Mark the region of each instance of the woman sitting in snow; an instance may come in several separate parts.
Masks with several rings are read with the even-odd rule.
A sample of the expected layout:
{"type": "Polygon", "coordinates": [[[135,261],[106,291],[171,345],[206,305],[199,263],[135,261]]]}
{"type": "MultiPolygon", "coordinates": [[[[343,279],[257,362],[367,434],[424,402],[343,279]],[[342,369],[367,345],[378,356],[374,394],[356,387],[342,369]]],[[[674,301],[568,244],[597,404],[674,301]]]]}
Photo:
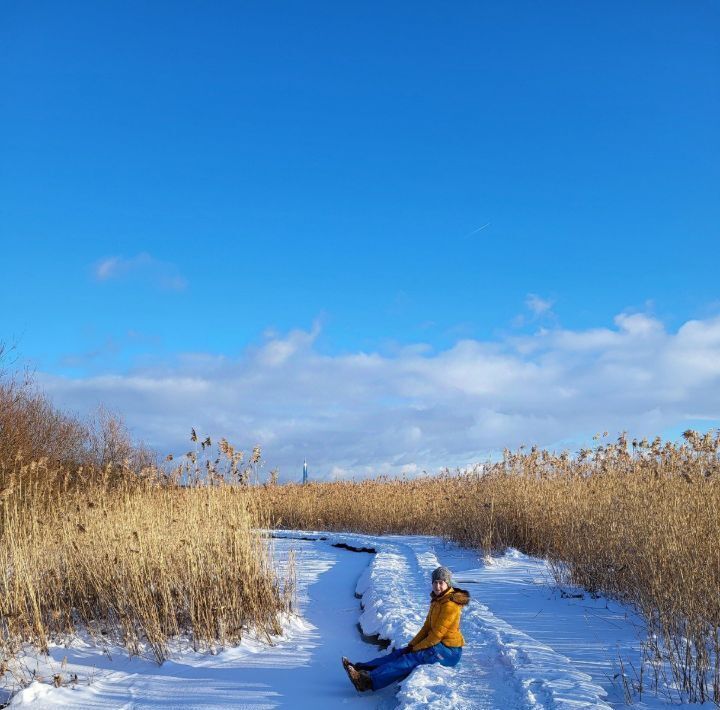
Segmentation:
{"type": "Polygon", "coordinates": [[[454,666],[460,661],[464,640],[459,628],[462,607],[469,603],[469,592],[451,586],[451,571],[445,567],[439,567],[432,573],[432,588],[430,609],[422,628],[407,646],[365,663],[352,663],[343,656],[342,663],[357,691],[377,690],[406,677],[417,665],[439,663],[445,666],[454,666]]]}

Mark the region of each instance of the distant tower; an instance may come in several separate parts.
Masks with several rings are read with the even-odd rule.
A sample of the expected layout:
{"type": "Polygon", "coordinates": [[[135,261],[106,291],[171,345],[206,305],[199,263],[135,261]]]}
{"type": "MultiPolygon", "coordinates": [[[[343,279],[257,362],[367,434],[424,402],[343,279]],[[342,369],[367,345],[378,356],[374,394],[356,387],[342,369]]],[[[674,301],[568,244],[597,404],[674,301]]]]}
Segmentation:
{"type": "Polygon", "coordinates": [[[303,484],[307,483],[308,481],[308,475],[307,464],[306,460],[304,460],[303,471],[303,484]]]}

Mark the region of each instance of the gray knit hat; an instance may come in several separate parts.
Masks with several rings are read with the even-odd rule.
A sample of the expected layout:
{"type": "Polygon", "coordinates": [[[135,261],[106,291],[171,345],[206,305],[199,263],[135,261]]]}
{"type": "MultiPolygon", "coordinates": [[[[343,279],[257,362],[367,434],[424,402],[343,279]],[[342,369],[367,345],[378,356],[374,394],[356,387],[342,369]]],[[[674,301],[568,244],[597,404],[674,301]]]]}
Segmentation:
{"type": "Polygon", "coordinates": [[[451,583],[451,579],[452,573],[448,568],[444,566],[440,566],[433,571],[432,576],[432,582],[441,581],[445,581],[449,586],[451,583]]]}

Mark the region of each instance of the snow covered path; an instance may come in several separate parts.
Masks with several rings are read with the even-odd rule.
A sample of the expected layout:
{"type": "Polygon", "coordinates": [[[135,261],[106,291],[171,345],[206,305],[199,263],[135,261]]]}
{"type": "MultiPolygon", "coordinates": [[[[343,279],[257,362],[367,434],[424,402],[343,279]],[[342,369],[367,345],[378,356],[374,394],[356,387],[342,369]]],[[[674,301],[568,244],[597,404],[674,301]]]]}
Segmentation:
{"type": "MultiPolygon", "coordinates": [[[[547,564],[513,550],[494,560],[481,560],[475,552],[432,537],[410,536],[374,536],[312,532],[327,544],[340,542],[359,547],[373,547],[378,551],[356,586],[365,608],[359,620],[365,634],[376,634],[392,642],[391,648],[404,645],[421,626],[428,608],[431,570],[443,563],[454,571],[456,584],[469,590],[473,598],[463,614],[462,629],[467,643],[460,666],[450,670],[436,665],[418,668],[400,686],[396,707],[523,710],[591,708],[604,709],[626,706],[619,659],[628,667],[640,667],[640,621],[628,608],[602,598],[592,599],[580,590],[569,589],[564,597],[553,583],[547,564]]],[[[637,709],[665,707],[667,703],[647,695],[632,698],[637,709]]],[[[279,535],[292,536],[298,532],[275,532],[279,535]]]]}
{"type": "Polygon", "coordinates": [[[331,710],[339,708],[396,708],[395,690],[390,688],[374,696],[360,695],[352,688],[340,663],[340,649],[352,656],[381,653],[378,647],[363,641],[357,626],[361,606],[355,595],[356,582],[371,560],[371,555],[354,553],[316,542],[285,540],[275,542],[275,558],[280,571],[284,570],[290,549],[295,550],[299,607],[303,619],[293,619],[287,625],[285,638],[278,638],[273,648],[247,638],[238,648],[231,648],[214,655],[196,653],[180,646],[175,648],[172,659],[159,666],[149,659],[129,658],[122,648],[111,648],[108,656],[87,642],[75,641],[70,648],[56,645],[51,648],[50,659],[29,654],[25,662],[48,682],[55,673],[78,674],[80,682],[73,686],[56,688],[47,682],[35,682],[13,697],[10,707],[54,708],[67,707],[85,710],[104,708],[142,709],[157,708],[230,708],[262,710],[279,707],[295,708],[308,707],[331,710]]]}
{"type": "MultiPolygon", "coordinates": [[[[123,649],[109,649],[107,655],[89,643],[76,639],[71,646],[53,646],[49,660],[30,653],[25,661],[43,677],[12,697],[10,707],[137,708],[355,708],[438,708],[520,710],[623,707],[622,683],[612,678],[619,671],[618,656],[637,665],[640,647],[634,619],[625,607],[599,599],[562,596],[550,582],[546,564],[513,551],[492,561],[481,561],[475,552],[429,537],[360,535],[275,530],[273,544],[277,566],[283,571],[291,549],[295,550],[301,618],[288,619],[286,634],[272,648],[251,639],[216,655],[199,654],[177,643],[171,659],[159,667],[148,659],[128,658],[123,649]],[[350,684],[340,664],[340,655],[363,661],[382,652],[359,634],[358,622],[366,636],[380,635],[394,646],[404,645],[422,624],[428,607],[431,571],[442,562],[454,571],[456,584],[469,590],[473,598],[463,614],[462,629],[467,642],[461,663],[454,670],[436,666],[418,667],[406,681],[377,693],[358,694],[350,684]],[[47,681],[56,673],[79,675],[78,684],[56,688],[47,681]],[[338,543],[376,550],[376,554],[349,551],[333,546],[338,543]]],[[[644,709],[665,706],[659,699],[643,697],[634,707],[644,709]]]]}

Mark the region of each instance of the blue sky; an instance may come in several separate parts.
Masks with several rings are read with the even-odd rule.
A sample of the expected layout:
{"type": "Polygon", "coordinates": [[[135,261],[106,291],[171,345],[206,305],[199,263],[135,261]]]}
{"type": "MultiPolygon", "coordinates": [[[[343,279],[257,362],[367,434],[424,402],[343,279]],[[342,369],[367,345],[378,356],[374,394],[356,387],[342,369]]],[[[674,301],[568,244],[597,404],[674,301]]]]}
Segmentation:
{"type": "MultiPolygon", "coordinates": [[[[641,316],[671,349],[686,324],[701,323],[714,334],[720,307],[717,283],[720,165],[720,9],[716,3],[392,3],[35,3],[5,2],[0,10],[0,146],[1,341],[16,344],[60,403],[82,413],[102,399],[125,414],[134,432],[162,448],[172,448],[199,417],[213,433],[263,440],[285,466],[323,446],[307,432],[295,435],[288,408],[337,421],[321,466],[325,472],[371,466],[455,464],[528,437],[547,445],[611,426],[670,429],[715,418],[688,390],[670,407],[649,384],[641,402],[597,412],[598,421],[565,420],[560,403],[536,411],[507,388],[480,396],[460,381],[447,412],[467,404],[466,441],[454,447],[426,439],[436,419],[417,427],[411,412],[438,405],[433,388],[410,393],[393,379],[409,357],[445,369],[444,356],[470,343],[542,370],[549,360],[570,379],[581,370],[586,384],[611,357],[606,349],[577,365],[560,334],[623,333],[622,318],[641,316]],[[127,382],[209,382],[209,372],[221,372],[212,387],[248,395],[248,382],[264,382],[240,408],[187,398],[158,405],[153,422],[166,421],[170,406],[187,421],[161,427],[143,418],[151,406],[127,382]],[[393,453],[391,441],[371,456],[352,451],[353,434],[389,414],[414,434],[393,453]],[[382,364],[378,400],[345,397],[358,371],[344,366],[375,355],[382,364]],[[473,443],[481,408],[502,417],[552,418],[556,427],[535,426],[523,419],[473,443]],[[270,351],[284,348],[304,360],[283,360],[283,376],[253,369],[270,351]],[[338,382],[311,379],[304,367],[329,373],[342,363],[338,382]],[[277,409],[261,413],[256,401],[276,391],[277,409]],[[318,387],[338,395],[311,406],[318,387]],[[519,353],[519,341],[544,344],[519,353]],[[352,419],[362,404],[368,420],[352,419]]],[[[592,390],[575,383],[572,397],[592,408],[592,390]]],[[[711,366],[699,389],[713,392],[719,376],[711,366]]],[[[488,364],[470,357],[469,380],[488,364]]],[[[657,342],[642,366],[657,360],[657,342]]],[[[677,369],[699,367],[686,359],[677,369]]]]}

